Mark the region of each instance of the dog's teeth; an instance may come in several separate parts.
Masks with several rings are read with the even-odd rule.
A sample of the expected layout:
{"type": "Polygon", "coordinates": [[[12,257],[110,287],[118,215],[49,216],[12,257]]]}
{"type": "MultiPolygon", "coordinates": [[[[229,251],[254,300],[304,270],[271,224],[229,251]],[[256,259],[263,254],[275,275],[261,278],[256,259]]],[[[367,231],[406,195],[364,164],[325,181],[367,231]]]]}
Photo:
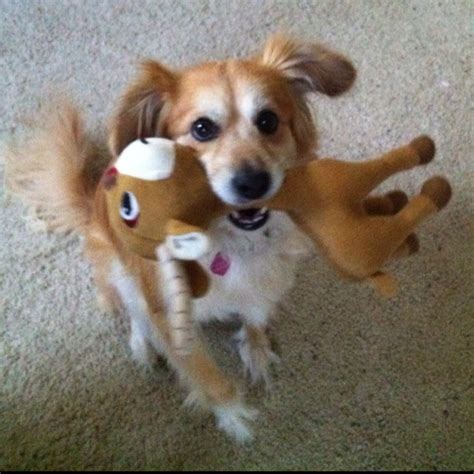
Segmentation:
{"type": "Polygon", "coordinates": [[[267,212],[268,210],[268,208],[267,207],[263,207],[262,209],[261,207],[260,214],[263,214],[267,212]]]}
{"type": "Polygon", "coordinates": [[[241,218],[240,217],[240,215],[238,211],[233,211],[232,214],[233,217],[237,219],[241,218]]]}

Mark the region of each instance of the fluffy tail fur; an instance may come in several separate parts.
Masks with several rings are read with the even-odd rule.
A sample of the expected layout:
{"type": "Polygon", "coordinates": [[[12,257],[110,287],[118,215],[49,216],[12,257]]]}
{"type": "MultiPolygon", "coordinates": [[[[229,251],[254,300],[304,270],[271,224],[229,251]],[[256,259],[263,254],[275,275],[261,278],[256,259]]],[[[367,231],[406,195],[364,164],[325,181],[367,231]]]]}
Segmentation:
{"type": "Polygon", "coordinates": [[[17,137],[5,149],[6,176],[6,186],[13,195],[17,195],[30,207],[30,211],[45,223],[47,229],[60,232],[81,232],[89,222],[92,214],[93,195],[104,164],[98,149],[87,135],[79,113],[70,102],[63,102],[38,121],[38,126],[28,131],[24,141],[17,137]]]}

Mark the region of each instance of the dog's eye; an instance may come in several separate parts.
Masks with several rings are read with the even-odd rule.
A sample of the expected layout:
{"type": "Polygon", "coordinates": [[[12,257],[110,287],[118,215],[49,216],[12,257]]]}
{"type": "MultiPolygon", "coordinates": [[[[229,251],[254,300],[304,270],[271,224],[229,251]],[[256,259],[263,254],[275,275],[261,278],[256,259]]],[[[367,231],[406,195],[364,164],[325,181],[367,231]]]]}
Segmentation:
{"type": "Polygon", "coordinates": [[[217,137],[219,130],[218,125],[207,117],[203,117],[198,119],[192,124],[191,131],[192,136],[197,140],[202,142],[211,140],[217,137]]]}
{"type": "Polygon", "coordinates": [[[120,215],[124,221],[127,226],[131,227],[135,227],[138,221],[140,211],[138,202],[134,194],[130,192],[124,192],[122,196],[120,208],[120,215]]]}
{"type": "Polygon", "coordinates": [[[270,110],[262,110],[258,115],[255,121],[255,124],[261,133],[269,135],[275,133],[279,125],[279,121],[278,117],[275,113],[270,110]]]}

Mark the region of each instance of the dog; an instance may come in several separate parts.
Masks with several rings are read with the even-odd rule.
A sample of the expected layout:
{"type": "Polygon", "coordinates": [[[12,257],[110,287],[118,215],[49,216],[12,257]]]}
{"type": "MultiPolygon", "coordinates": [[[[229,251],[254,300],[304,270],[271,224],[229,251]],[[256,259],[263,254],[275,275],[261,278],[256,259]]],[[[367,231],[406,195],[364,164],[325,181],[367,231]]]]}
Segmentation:
{"type": "Polygon", "coordinates": [[[151,365],[158,354],[166,358],[189,389],[188,401],[206,406],[215,415],[218,428],[242,443],[251,438],[251,422],[257,413],[246,405],[236,382],[224,375],[201,342],[195,345],[190,357],[180,358],[173,354],[156,263],[129,253],[119,242],[108,223],[103,189],[98,185],[101,172],[130,143],[140,137],[162,136],[194,148],[198,153],[214,191],[224,202],[244,208],[213,223],[209,232],[213,250],[199,261],[209,274],[211,285],[207,295],[194,301],[195,320],[202,323],[215,319],[226,321],[237,319],[242,323],[235,340],[245,370],[253,382],[270,382],[269,367],[277,358],[271,348],[267,330],[278,303],[293,284],[298,261],[312,251],[312,245],[285,214],[255,207],[255,203],[276,194],[283,180],[285,169],[314,158],[317,147],[317,130],[308,102],[309,94],[340,95],[351,88],[357,71],[347,58],[325,46],[280,36],[270,38],[260,53],[248,58],[206,63],[176,71],[152,60],[144,62],[137,77],[122,96],[109,127],[108,151],[105,155],[94,144],[74,106],[67,103],[56,109],[26,143],[10,148],[7,158],[7,178],[9,187],[24,198],[53,230],[77,232],[83,236],[86,255],[92,263],[101,307],[113,311],[125,311],[131,317],[130,346],[134,359],[145,365],[151,365]]]}

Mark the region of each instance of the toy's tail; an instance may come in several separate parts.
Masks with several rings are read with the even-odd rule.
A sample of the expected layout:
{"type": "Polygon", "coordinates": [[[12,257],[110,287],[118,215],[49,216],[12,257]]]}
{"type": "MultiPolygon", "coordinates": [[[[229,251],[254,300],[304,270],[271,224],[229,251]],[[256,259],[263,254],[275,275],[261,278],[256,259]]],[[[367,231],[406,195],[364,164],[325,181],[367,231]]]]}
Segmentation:
{"type": "Polygon", "coordinates": [[[30,208],[31,214],[42,221],[46,229],[61,232],[76,231],[80,232],[89,222],[92,212],[93,195],[105,161],[86,133],[79,113],[71,103],[64,101],[39,120],[37,126],[27,131],[24,140],[17,136],[5,145],[6,181],[7,189],[22,199],[30,208]]]}
{"type": "Polygon", "coordinates": [[[191,303],[192,295],[183,263],[174,257],[165,243],[158,247],[157,253],[164,283],[164,294],[167,305],[167,313],[170,324],[170,328],[172,345],[177,356],[186,356],[191,353],[193,344],[195,340],[195,329],[192,318],[192,310],[191,303]]]}

